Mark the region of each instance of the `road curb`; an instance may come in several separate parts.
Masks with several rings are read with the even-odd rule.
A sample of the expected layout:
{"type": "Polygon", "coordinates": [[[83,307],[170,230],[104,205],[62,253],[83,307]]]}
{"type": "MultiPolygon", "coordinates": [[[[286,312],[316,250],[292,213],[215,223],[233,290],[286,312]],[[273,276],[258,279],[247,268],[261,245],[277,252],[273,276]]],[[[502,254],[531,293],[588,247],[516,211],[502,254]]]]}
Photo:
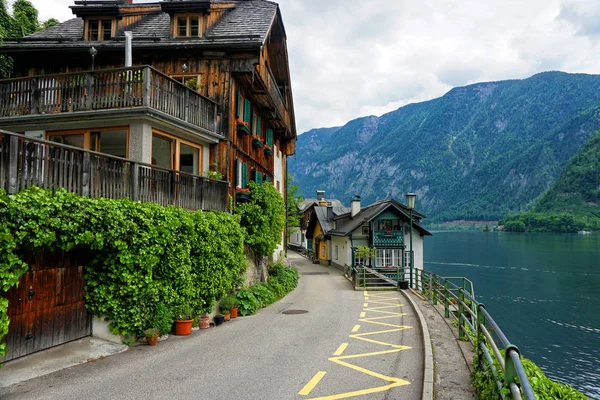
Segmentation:
{"type": "Polygon", "coordinates": [[[424,351],[424,368],[422,398],[424,400],[433,400],[434,387],[433,389],[434,381],[434,374],[433,351],[431,343],[431,340],[428,328],[427,323],[418,305],[409,293],[401,290],[402,295],[407,299],[417,316],[423,337],[424,351]]]}

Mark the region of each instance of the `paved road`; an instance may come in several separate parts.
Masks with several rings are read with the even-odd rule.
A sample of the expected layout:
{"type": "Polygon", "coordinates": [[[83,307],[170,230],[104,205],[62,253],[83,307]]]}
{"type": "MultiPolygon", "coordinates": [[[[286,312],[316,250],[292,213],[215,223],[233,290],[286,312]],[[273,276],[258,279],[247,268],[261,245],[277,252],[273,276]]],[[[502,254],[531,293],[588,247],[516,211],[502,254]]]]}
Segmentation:
{"type": "Polygon", "coordinates": [[[139,346],[125,353],[32,380],[0,390],[0,399],[206,399],[329,399],[361,398],[370,399],[420,399],[423,375],[423,355],[422,340],[417,321],[410,308],[396,292],[367,293],[353,290],[352,285],[343,276],[333,269],[311,264],[301,257],[291,253],[291,262],[298,267],[301,277],[299,287],[281,301],[261,311],[255,316],[235,319],[217,328],[195,332],[189,338],[173,337],[155,347],[139,346]],[[307,310],[306,314],[282,315],[285,310],[307,310]]]}

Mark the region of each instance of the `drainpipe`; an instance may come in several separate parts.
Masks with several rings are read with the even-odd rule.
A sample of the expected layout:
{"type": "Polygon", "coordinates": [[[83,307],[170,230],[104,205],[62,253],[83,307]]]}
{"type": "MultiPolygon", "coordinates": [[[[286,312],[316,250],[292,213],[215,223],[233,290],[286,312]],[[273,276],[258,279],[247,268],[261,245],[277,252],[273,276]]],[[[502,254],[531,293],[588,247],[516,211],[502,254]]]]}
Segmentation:
{"type": "Polygon", "coordinates": [[[124,32],[125,38],[125,68],[132,67],[132,44],[133,36],[131,31],[126,31],[124,32]]]}

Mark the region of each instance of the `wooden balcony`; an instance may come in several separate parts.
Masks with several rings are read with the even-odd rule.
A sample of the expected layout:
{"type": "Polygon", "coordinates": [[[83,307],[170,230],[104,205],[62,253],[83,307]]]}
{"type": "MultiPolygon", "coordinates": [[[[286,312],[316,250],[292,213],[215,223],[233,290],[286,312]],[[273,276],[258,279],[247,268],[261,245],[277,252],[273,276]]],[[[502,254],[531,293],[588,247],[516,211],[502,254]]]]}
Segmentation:
{"type": "Polygon", "coordinates": [[[217,104],[175,80],[149,66],[134,67],[40,76],[4,80],[0,80],[0,120],[4,118],[22,116],[45,115],[117,109],[147,108],[155,110],[212,134],[217,134],[217,104]]]}
{"type": "Polygon", "coordinates": [[[117,199],[124,198],[146,202],[153,202],[164,206],[175,205],[191,210],[210,210],[227,211],[228,203],[228,182],[213,180],[199,176],[154,166],[104,154],[85,150],[48,141],[30,138],[25,136],[0,130],[0,189],[4,189],[11,195],[32,186],[54,190],[61,188],[85,196],[117,199]]]}

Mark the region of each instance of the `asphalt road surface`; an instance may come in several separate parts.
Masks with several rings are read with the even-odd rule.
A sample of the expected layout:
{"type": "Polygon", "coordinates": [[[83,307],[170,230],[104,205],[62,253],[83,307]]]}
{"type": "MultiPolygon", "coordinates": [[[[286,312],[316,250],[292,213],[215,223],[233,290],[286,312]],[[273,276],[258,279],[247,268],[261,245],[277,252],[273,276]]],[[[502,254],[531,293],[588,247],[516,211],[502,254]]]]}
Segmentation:
{"type": "Polygon", "coordinates": [[[282,300],[250,317],[238,318],[219,327],[195,332],[190,337],[174,337],[153,347],[142,345],[121,354],[61,371],[0,390],[0,398],[5,399],[254,399],[266,400],[293,399],[420,399],[423,379],[423,344],[418,323],[411,308],[398,292],[370,292],[354,291],[351,283],[334,269],[314,264],[291,252],[290,260],[300,271],[300,286],[282,300]],[[286,315],[283,311],[302,310],[308,313],[286,315]]]}

